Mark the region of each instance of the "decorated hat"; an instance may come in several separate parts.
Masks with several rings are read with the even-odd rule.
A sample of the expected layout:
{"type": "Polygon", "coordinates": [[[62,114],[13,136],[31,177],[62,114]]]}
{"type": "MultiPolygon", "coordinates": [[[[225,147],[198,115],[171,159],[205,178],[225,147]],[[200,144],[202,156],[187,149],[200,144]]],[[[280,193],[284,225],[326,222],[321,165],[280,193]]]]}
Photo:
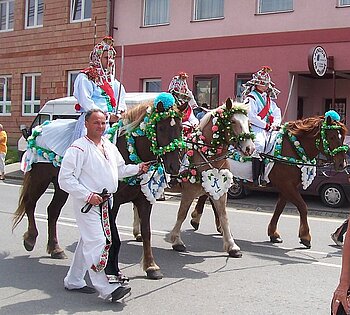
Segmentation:
{"type": "Polygon", "coordinates": [[[171,81],[169,85],[168,92],[173,94],[177,99],[184,101],[188,101],[192,98],[192,94],[188,87],[187,82],[188,75],[184,72],[180,72],[179,75],[174,76],[171,81]]]}
{"type": "Polygon", "coordinates": [[[252,75],[252,79],[247,82],[243,85],[244,89],[243,93],[242,94],[244,98],[252,91],[255,86],[259,85],[268,86],[268,88],[267,92],[272,98],[276,98],[277,96],[280,92],[276,87],[275,89],[275,84],[271,79],[270,74],[269,74],[272,70],[271,68],[267,66],[263,66],[261,69],[252,75]]]}

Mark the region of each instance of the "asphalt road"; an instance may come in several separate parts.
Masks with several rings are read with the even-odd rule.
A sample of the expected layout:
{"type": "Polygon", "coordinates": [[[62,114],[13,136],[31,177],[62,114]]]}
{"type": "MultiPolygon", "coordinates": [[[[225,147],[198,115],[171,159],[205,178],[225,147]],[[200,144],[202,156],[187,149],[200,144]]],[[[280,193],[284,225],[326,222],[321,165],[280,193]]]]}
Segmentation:
{"type": "MultiPolygon", "coordinates": [[[[194,232],[187,219],[183,225],[182,238],[187,246],[187,253],[174,252],[166,239],[174,224],[179,201],[176,196],[168,196],[166,201],[157,203],[152,212],[152,234],[153,254],[164,275],[162,280],[147,280],[140,266],[143,245],[134,241],[132,234],[132,216],[130,204],[123,205],[118,217],[118,224],[123,243],[120,258],[122,270],[131,280],[132,293],[120,303],[111,304],[98,299],[97,295],[75,294],[64,290],[62,281],[67,271],[79,236],[70,201],[63,209],[58,226],[60,243],[68,255],[68,260],[52,260],[46,253],[47,224],[45,209],[53,193],[49,189],[38,203],[36,214],[39,235],[34,252],[27,253],[22,245],[22,236],[26,229],[26,218],[12,234],[11,229],[12,214],[17,205],[19,190],[19,185],[8,180],[0,184],[0,226],[1,232],[0,261],[0,314],[110,314],[122,312],[126,314],[294,314],[329,314],[329,302],[339,277],[341,262],[341,249],[333,245],[328,235],[344,220],[337,218],[309,216],[313,247],[308,250],[301,247],[297,238],[299,219],[295,214],[284,214],[278,224],[284,240],[284,244],[274,245],[267,242],[266,228],[272,213],[256,211],[255,205],[242,207],[236,203],[227,208],[231,229],[237,243],[243,251],[243,257],[239,259],[229,258],[222,248],[222,237],[216,233],[212,211],[206,206],[199,231],[194,232]]],[[[266,202],[260,201],[260,208],[266,202]]]]}

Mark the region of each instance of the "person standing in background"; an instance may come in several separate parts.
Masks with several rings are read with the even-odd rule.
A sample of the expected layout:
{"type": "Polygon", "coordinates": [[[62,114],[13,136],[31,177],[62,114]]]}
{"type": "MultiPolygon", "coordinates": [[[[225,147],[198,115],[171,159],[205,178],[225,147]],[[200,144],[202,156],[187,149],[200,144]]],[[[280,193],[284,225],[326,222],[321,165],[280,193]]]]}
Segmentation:
{"type": "Polygon", "coordinates": [[[5,159],[7,152],[7,134],[5,130],[4,129],[2,124],[0,124],[0,180],[4,180],[5,178],[5,159]]]}

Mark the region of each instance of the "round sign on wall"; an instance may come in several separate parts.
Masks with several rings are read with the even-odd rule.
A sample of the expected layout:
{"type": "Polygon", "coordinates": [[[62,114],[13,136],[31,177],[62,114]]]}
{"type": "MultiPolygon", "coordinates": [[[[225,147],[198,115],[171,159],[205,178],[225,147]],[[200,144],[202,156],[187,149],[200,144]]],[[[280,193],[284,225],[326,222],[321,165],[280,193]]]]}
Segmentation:
{"type": "Polygon", "coordinates": [[[327,54],[325,50],[321,46],[317,46],[311,50],[308,57],[308,64],[310,72],[314,75],[320,77],[324,76],[327,70],[328,64],[327,54]]]}

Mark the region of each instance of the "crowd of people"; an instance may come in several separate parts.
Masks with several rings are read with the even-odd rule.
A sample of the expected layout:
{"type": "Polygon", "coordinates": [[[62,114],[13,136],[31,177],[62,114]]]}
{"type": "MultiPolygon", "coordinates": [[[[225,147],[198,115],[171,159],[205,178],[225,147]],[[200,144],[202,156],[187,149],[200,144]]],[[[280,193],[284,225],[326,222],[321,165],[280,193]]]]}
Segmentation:
{"type": "MultiPolygon", "coordinates": [[[[67,290],[89,294],[97,292],[101,298],[116,301],[120,300],[131,291],[127,278],[118,271],[116,275],[107,274],[105,269],[108,252],[112,246],[121,246],[112,242],[108,214],[113,202],[112,195],[118,188],[118,180],[124,177],[145,173],[149,167],[147,162],[127,165],[117,148],[103,136],[110,122],[117,121],[122,113],[127,110],[125,102],[125,88],[115,77],[115,51],[112,37],[105,37],[91,52],[89,66],[81,71],[74,83],[74,95],[78,101],[75,109],[82,113],[75,125],[69,131],[72,136],[58,138],[55,125],[51,125],[49,132],[56,153],[64,155],[59,176],[59,186],[72,196],[76,221],[81,235],[68,272],[64,280],[64,286],[67,290]],[[93,287],[89,287],[84,278],[87,272],[89,274],[93,287]]],[[[252,75],[251,79],[243,85],[243,101],[250,106],[249,117],[254,134],[256,150],[252,158],[252,172],[253,184],[257,186],[265,186],[263,153],[271,152],[274,134],[279,130],[282,118],[281,111],[276,102],[279,92],[270,76],[271,68],[264,66],[252,75]]],[[[170,81],[168,92],[174,96],[177,106],[183,113],[182,121],[185,135],[191,133],[208,110],[208,104],[198,105],[187,83],[188,74],[181,72],[170,81]]],[[[348,231],[348,219],[330,236],[337,245],[343,246],[343,256],[340,280],[332,299],[332,314],[338,314],[342,311],[349,315],[348,291],[350,286],[350,237],[348,231]]],[[[5,179],[5,158],[7,150],[7,134],[0,123],[0,180],[5,179]]]]}

